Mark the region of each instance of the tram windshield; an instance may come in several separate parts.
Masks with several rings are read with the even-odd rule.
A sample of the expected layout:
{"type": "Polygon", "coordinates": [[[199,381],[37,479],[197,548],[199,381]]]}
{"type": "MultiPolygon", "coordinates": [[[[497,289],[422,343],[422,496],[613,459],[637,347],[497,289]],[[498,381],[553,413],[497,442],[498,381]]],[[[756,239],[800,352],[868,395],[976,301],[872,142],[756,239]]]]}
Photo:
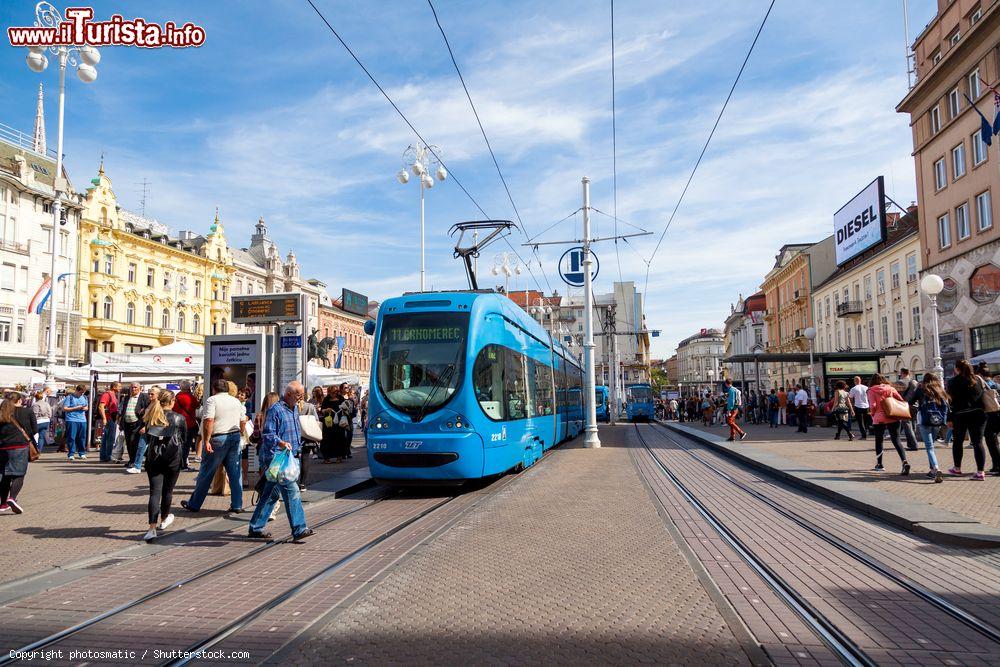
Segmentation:
{"type": "Polygon", "coordinates": [[[635,386],[626,388],[627,400],[630,402],[648,402],[652,400],[652,391],[650,387],[646,386],[635,386]]]}
{"type": "Polygon", "coordinates": [[[388,315],[384,317],[380,334],[377,367],[377,378],[379,390],[391,405],[418,418],[427,412],[443,405],[457,392],[462,378],[469,319],[468,313],[435,312],[388,315]]]}

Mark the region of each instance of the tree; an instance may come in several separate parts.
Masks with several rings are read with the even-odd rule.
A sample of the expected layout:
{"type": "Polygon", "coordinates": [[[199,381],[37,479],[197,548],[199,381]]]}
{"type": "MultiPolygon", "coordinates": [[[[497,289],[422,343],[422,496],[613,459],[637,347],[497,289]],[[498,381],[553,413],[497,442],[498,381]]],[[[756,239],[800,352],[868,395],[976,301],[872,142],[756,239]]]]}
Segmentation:
{"type": "Polygon", "coordinates": [[[656,368],[651,370],[651,384],[654,391],[654,395],[658,397],[661,391],[667,388],[670,384],[670,380],[664,370],[656,368]]]}

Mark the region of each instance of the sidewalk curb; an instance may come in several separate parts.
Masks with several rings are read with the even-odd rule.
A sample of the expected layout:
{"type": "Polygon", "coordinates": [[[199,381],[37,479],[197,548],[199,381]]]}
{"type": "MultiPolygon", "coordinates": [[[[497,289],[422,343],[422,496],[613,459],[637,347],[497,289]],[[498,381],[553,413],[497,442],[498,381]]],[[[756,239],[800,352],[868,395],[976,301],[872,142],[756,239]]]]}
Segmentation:
{"type": "Polygon", "coordinates": [[[693,439],[727,457],[760,470],[780,479],[924,538],[934,543],[969,548],[1000,548],[1000,529],[983,524],[971,518],[918,501],[899,497],[887,492],[868,488],[857,482],[828,479],[830,472],[807,467],[775,454],[755,452],[728,444],[721,436],[706,433],[680,424],[660,422],[665,427],[693,439]]]}

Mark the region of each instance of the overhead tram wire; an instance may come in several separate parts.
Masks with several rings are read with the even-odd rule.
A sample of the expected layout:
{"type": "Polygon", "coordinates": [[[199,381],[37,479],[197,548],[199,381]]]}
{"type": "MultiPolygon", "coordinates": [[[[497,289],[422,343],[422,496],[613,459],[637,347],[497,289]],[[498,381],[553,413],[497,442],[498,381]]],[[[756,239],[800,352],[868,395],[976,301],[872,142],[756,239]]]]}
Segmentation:
{"type": "MultiPolygon", "coordinates": [[[[513,199],[510,189],[500,167],[497,159],[473,100],[449,41],[432,1],[427,0],[430,9],[449,54],[451,60],[460,81],[498,174],[519,224],[522,234],[527,238],[528,232],[513,199]]],[[[534,253],[547,286],[551,293],[551,287],[546,273],[536,249],[534,253]]],[[[530,264],[525,265],[531,274],[530,264]]]]}
{"type": "Polygon", "coordinates": [[[666,233],[670,226],[697,171],[732,96],[774,6],[775,0],[771,1],[730,89],[727,95],[705,143],[699,155],[676,204],[661,234],[652,254],[647,268],[644,287],[644,293],[648,289],[649,271],[653,260],[661,245],[666,233]]]}
{"type": "Polygon", "coordinates": [[[454,171],[449,167],[420,133],[383,88],[364,64],[330,23],[312,0],[305,0],[318,16],[386,99],[401,118],[448,172],[449,175],[486,219],[490,217],[456,176],[454,171]]]}

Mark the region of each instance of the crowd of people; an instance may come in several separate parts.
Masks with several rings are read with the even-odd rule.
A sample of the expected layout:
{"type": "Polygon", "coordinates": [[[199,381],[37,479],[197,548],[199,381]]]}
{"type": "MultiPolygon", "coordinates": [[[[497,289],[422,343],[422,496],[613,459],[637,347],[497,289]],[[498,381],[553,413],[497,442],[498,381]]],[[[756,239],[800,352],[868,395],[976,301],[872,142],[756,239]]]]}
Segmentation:
{"type": "Polygon", "coordinates": [[[231,513],[243,513],[243,488],[245,480],[260,495],[250,528],[251,537],[268,537],[262,526],[275,516],[278,500],[284,503],[296,540],[312,534],[304,524],[300,495],[305,488],[311,458],[325,464],[341,463],[352,457],[351,445],[356,424],[364,429],[367,416],[367,393],[359,398],[358,388],[345,384],[315,388],[309,401],[300,382],[290,383],[281,395],[273,391],[263,398],[260,410],[256,410],[253,396],[230,381],[217,378],[206,397],[204,386],[182,381],[177,392],[154,385],[145,389],[132,382],[125,391],[117,381],[106,386],[91,407],[88,386],[78,384],[57,398],[46,387],[30,396],[18,391],[5,392],[0,403],[0,514],[20,514],[26,510],[21,498],[28,466],[48,448],[58,447],[71,463],[85,460],[95,451],[101,463],[122,464],[127,474],[146,473],[149,486],[147,542],[174,523],[173,492],[182,471],[197,472],[193,493],[179,504],[189,513],[199,512],[211,488],[229,485],[231,513]],[[264,472],[277,452],[284,448],[299,460],[300,472],[294,482],[273,483],[264,479],[264,472]],[[257,485],[250,483],[251,456],[257,458],[257,485]],[[94,423],[95,443],[88,442],[88,414],[94,423]],[[302,420],[314,419],[315,429],[302,420]]]}
{"type": "Polygon", "coordinates": [[[827,417],[838,441],[844,434],[850,442],[856,439],[867,440],[869,434],[873,435],[876,462],[873,470],[882,472],[886,436],[901,460],[901,475],[909,475],[911,467],[906,451],[918,451],[921,442],[928,458],[929,469],[925,476],[940,483],[945,475],[964,476],[963,463],[966,441],[972,449],[975,468],[970,479],[981,482],[987,475],[1000,476],[1000,375],[994,376],[987,364],[981,363],[974,368],[967,360],[960,360],[947,382],[933,373],[925,373],[918,382],[907,368],[901,369],[896,383],[877,372],[866,383],[861,377],[854,377],[850,385],[844,380],[835,381],[829,395],[813,401],[802,385],[772,389],[767,393],[751,390],[745,395],[727,379],[719,391],[709,391],[663,402],[662,413],[666,418],[729,427],[729,441],[746,438],[746,434],[736,421],[778,428],[791,425],[804,434],[818,417],[827,417]],[[935,449],[937,445],[951,445],[953,465],[945,471],[941,469],[935,449]]]}

